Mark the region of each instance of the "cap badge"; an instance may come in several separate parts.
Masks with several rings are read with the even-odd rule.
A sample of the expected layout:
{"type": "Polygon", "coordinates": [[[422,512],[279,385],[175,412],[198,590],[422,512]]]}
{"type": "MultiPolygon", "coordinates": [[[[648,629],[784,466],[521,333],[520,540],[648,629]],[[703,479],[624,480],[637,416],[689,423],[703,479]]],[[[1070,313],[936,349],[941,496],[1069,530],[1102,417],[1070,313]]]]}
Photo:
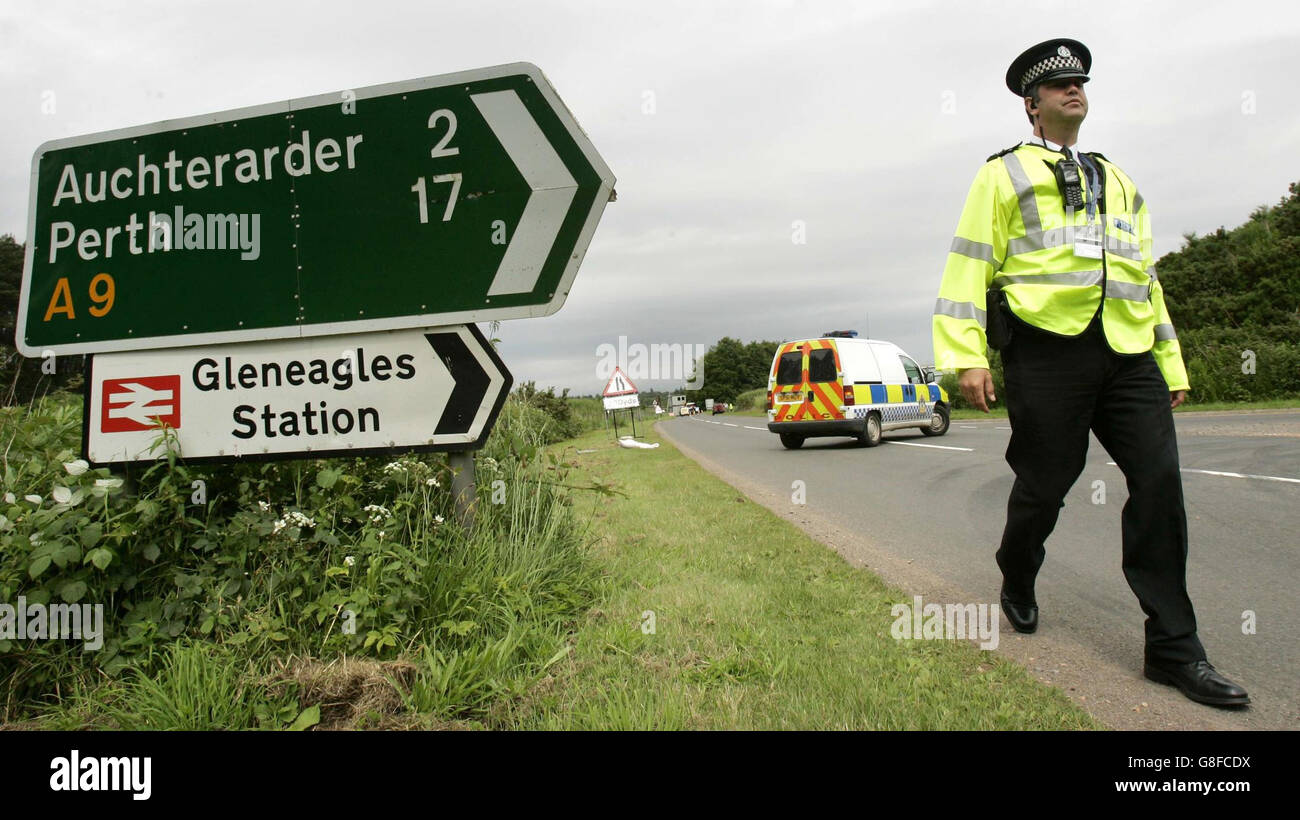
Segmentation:
{"type": "Polygon", "coordinates": [[[1057,52],[1059,56],[1066,57],[1071,56],[1071,53],[1067,47],[1062,45],[1058,48],[1057,52]]]}

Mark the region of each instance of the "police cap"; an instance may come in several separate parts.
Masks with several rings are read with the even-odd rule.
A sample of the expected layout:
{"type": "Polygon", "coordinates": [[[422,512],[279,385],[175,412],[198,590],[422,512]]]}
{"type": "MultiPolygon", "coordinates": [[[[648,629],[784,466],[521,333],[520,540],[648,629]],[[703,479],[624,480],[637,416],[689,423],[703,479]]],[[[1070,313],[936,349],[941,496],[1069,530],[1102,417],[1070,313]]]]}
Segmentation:
{"type": "Polygon", "coordinates": [[[1077,77],[1086,83],[1091,64],[1091,54],[1085,45],[1073,39],[1059,38],[1046,41],[1029,48],[1013,61],[1006,75],[1006,86],[1017,96],[1029,96],[1029,89],[1036,83],[1066,78],[1077,77]]]}

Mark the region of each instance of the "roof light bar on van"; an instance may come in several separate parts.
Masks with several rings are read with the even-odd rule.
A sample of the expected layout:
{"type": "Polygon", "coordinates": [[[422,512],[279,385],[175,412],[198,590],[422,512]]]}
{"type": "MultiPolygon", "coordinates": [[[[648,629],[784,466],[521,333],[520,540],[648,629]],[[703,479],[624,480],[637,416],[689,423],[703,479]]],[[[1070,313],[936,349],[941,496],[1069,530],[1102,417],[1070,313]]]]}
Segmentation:
{"type": "Polygon", "coordinates": [[[839,330],[837,331],[832,331],[822,334],[822,338],[857,338],[859,334],[856,330],[839,330]]]}

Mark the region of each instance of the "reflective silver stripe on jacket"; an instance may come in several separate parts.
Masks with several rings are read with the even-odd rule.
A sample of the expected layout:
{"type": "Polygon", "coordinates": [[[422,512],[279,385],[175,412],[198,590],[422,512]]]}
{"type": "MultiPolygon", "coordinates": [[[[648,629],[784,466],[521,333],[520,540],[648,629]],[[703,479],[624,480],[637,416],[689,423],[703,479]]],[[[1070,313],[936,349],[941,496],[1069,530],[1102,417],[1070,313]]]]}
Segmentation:
{"type": "Polygon", "coordinates": [[[1153,283],[1158,279],[1155,266],[1147,267],[1146,272],[1153,283]]]}
{"type": "Polygon", "coordinates": [[[1150,294],[1150,285],[1136,285],[1108,279],[1106,283],[1106,297],[1138,302],[1147,301],[1150,294]]]}
{"type": "Polygon", "coordinates": [[[936,302],[934,313],[958,319],[975,319],[983,329],[987,327],[986,316],[986,311],[978,307],[972,302],[956,302],[940,297],[936,302]]]}
{"type": "Polygon", "coordinates": [[[1176,340],[1177,338],[1175,331],[1172,324],[1158,324],[1154,327],[1155,337],[1156,341],[1161,341],[1176,340]]]}
{"type": "Polygon", "coordinates": [[[1135,216],[1138,213],[1144,203],[1144,199],[1139,192],[1135,192],[1132,211],[1135,216]]]}
{"type": "Polygon", "coordinates": [[[1028,234],[1023,237],[1012,238],[1008,240],[1007,255],[1012,256],[1029,253],[1051,247],[1056,247],[1065,244],[1063,231],[1054,230],[1045,232],[1040,231],[1028,234]]]}
{"type": "Polygon", "coordinates": [[[992,246],[986,243],[982,243],[955,236],[949,251],[969,258],[995,265],[996,263],[992,246]]]}
{"type": "Polygon", "coordinates": [[[1071,272],[1035,274],[1007,274],[999,273],[994,278],[1006,284],[1053,285],[1064,286],[1093,286],[1100,285],[1103,275],[1101,269],[1094,270],[1071,272]]]}
{"type": "MultiPolygon", "coordinates": [[[[1069,226],[1031,233],[1023,237],[1012,238],[1008,240],[1007,257],[1030,253],[1048,248],[1054,248],[1072,243],[1080,226],[1069,226]]],[[[1106,236],[1106,250],[1110,253],[1136,261],[1142,261],[1140,245],[1128,243],[1114,236],[1106,236]]]]}
{"type": "Polygon", "coordinates": [[[1129,243],[1112,236],[1108,236],[1106,242],[1105,248],[1107,252],[1130,260],[1139,262],[1143,261],[1141,250],[1139,245],[1129,243]]]}
{"type": "Polygon", "coordinates": [[[1021,217],[1027,234],[1042,233],[1042,226],[1037,207],[1033,186],[1018,158],[1013,154],[1007,154],[1002,157],[1018,198],[1021,217]]]}

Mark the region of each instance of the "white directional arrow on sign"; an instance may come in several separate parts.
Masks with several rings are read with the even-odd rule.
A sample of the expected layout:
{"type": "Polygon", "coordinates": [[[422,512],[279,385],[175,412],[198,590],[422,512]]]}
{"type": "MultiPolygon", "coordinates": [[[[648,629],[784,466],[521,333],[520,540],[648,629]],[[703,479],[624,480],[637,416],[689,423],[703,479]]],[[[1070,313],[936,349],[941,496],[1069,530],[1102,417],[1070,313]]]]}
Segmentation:
{"type": "Polygon", "coordinates": [[[488,293],[492,295],[532,292],[575,195],[578,185],[517,94],[510,90],[473,95],[472,99],[532,190],[524,211],[488,293]]]}

